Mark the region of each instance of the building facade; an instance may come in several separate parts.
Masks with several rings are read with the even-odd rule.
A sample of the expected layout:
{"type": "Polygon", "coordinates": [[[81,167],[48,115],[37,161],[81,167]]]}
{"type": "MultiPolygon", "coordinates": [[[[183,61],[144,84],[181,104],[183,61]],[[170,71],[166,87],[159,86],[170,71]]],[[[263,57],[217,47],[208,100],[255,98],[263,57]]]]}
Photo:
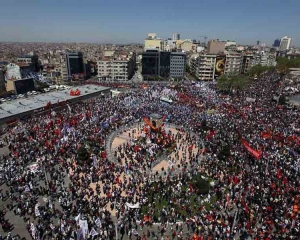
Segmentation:
{"type": "Polygon", "coordinates": [[[82,52],[68,52],[66,55],[66,62],[67,72],[68,78],[72,78],[72,76],[77,75],[84,75],[85,73],[83,56],[82,52]]]}
{"type": "Polygon", "coordinates": [[[292,38],[291,38],[287,36],[283,36],[285,37],[281,38],[279,49],[281,51],[289,50],[291,46],[292,42],[292,38]]]}
{"type": "Polygon", "coordinates": [[[6,66],[6,78],[7,80],[11,79],[15,79],[18,80],[22,79],[20,67],[17,65],[13,63],[11,63],[6,66]]]}
{"type": "Polygon", "coordinates": [[[238,53],[229,53],[231,54],[226,54],[226,56],[225,69],[224,74],[237,74],[241,73],[242,67],[242,55],[238,53]]]}
{"type": "Polygon", "coordinates": [[[208,54],[218,54],[220,52],[224,52],[225,50],[225,48],[226,42],[222,41],[214,40],[210,40],[207,45],[207,48],[208,54]]]}
{"type": "Polygon", "coordinates": [[[186,57],[186,55],[185,53],[175,52],[171,52],[170,55],[170,77],[174,77],[176,78],[180,77],[184,77],[185,75],[186,57]]]}
{"type": "Polygon", "coordinates": [[[197,79],[205,81],[211,81],[213,80],[215,75],[216,55],[204,54],[202,54],[197,57],[192,58],[191,61],[191,71],[197,79]]]}
{"type": "Polygon", "coordinates": [[[133,52],[127,53],[129,52],[122,52],[116,51],[109,57],[103,57],[102,59],[97,61],[98,72],[98,76],[99,80],[104,81],[126,81],[131,78],[134,73],[134,71],[136,64],[136,54],[133,52]]]}
{"type": "Polygon", "coordinates": [[[142,74],[145,79],[149,77],[161,77],[165,78],[174,77],[172,78],[184,77],[185,73],[186,58],[186,54],[181,52],[166,52],[152,51],[150,50],[143,53],[142,60],[142,74]]]}
{"type": "Polygon", "coordinates": [[[162,51],[164,48],[164,41],[163,43],[162,39],[158,38],[157,37],[156,33],[149,33],[147,38],[145,39],[144,46],[144,51],[151,50],[155,50],[162,51]]]}

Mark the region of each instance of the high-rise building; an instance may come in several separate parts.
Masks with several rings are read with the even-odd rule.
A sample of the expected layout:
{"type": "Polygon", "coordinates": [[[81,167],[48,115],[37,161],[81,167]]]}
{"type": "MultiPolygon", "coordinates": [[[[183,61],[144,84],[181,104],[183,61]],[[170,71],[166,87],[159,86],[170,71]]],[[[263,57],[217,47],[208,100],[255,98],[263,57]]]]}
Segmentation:
{"type": "Polygon", "coordinates": [[[68,52],[66,55],[66,60],[67,74],[69,78],[70,78],[75,75],[84,75],[85,73],[84,65],[83,54],[82,52],[68,52]]]}
{"type": "Polygon", "coordinates": [[[224,52],[225,50],[225,48],[226,42],[217,40],[210,40],[208,43],[207,47],[208,53],[209,54],[218,54],[220,52],[224,52]]]}
{"type": "Polygon", "coordinates": [[[185,73],[186,59],[186,54],[182,52],[171,52],[170,55],[170,77],[184,77],[185,73]]]}
{"type": "Polygon", "coordinates": [[[176,37],[176,33],[173,33],[172,36],[172,40],[177,40],[176,37]]]}
{"type": "Polygon", "coordinates": [[[142,74],[144,77],[144,79],[155,76],[157,77],[159,76],[164,78],[173,77],[175,78],[180,77],[184,77],[185,73],[186,58],[186,54],[181,52],[167,52],[151,51],[151,50],[143,53],[142,62],[142,74]]]}
{"type": "Polygon", "coordinates": [[[145,39],[144,50],[144,51],[151,50],[155,50],[162,51],[164,47],[164,42],[161,40],[163,39],[157,38],[156,33],[149,33],[147,38],[145,39]]]}
{"type": "Polygon", "coordinates": [[[177,39],[175,40],[180,40],[180,35],[181,34],[177,33],[177,39]]]}
{"type": "Polygon", "coordinates": [[[261,40],[257,40],[257,41],[256,45],[259,46],[261,42],[259,41],[261,40]]]}
{"type": "Polygon", "coordinates": [[[274,44],[273,42],[273,47],[279,47],[280,45],[280,39],[275,39],[274,44]]]}
{"type": "Polygon", "coordinates": [[[291,46],[292,40],[292,38],[287,36],[283,36],[285,37],[281,38],[279,49],[281,51],[289,50],[291,46]]]}

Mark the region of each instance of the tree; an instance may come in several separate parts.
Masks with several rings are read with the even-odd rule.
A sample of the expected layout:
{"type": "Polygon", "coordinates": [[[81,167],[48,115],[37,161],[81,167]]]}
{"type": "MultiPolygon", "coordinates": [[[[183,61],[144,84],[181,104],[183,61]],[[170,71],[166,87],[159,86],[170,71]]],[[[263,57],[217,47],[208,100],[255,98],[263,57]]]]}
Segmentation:
{"type": "Polygon", "coordinates": [[[200,174],[198,174],[193,178],[192,183],[192,185],[194,189],[195,189],[198,194],[208,194],[209,192],[210,186],[209,181],[206,180],[202,178],[200,174]]]}
{"type": "Polygon", "coordinates": [[[275,67],[271,66],[263,66],[260,64],[254,66],[249,70],[248,74],[253,77],[256,76],[254,77],[258,77],[263,73],[267,71],[270,71],[275,70],[275,67]]]}
{"type": "Polygon", "coordinates": [[[245,88],[249,81],[249,80],[246,76],[237,74],[235,75],[224,74],[218,78],[217,79],[217,88],[222,91],[241,90],[245,88]]]}
{"type": "Polygon", "coordinates": [[[92,161],[90,158],[90,155],[86,148],[83,146],[81,146],[77,151],[77,163],[80,165],[85,165],[85,164],[89,165],[92,161]]]}
{"type": "Polygon", "coordinates": [[[285,57],[278,57],[277,60],[277,65],[276,67],[279,73],[280,72],[282,74],[286,74],[288,73],[290,68],[296,68],[300,67],[300,58],[295,58],[289,59],[285,57]]]}

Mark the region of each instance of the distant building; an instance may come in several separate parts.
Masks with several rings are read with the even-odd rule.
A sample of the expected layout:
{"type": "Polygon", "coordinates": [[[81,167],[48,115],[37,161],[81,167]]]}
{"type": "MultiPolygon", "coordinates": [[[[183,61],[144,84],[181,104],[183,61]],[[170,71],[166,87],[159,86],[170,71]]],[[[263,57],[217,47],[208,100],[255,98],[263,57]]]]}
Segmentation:
{"type": "Polygon", "coordinates": [[[5,85],[5,81],[4,70],[0,68],[0,91],[5,91],[6,89],[5,85]]]}
{"type": "Polygon", "coordinates": [[[225,46],[226,42],[221,41],[217,40],[210,40],[208,43],[207,47],[208,53],[209,54],[218,54],[220,52],[224,52],[225,50],[225,46]]]}
{"type": "Polygon", "coordinates": [[[21,75],[21,71],[19,66],[13,63],[11,63],[6,66],[6,79],[8,80],[12,79],[16,79],[18,80],[22,79],[21,75]]]}
{"type": "Polygon", "coordinates": [[[74,75],[84,75],[85,73],[84,65],[83,54],[82,52],[68,52],[66,55],[66,62],[67,72],[68,78],[70,78],[74,75]]]}
{"type": "Polygon", "coordinates": [[[23,94],[28,92],[31,91],[35,90],[34,82],[33,78],[29,78],[25,79],[21,79],[17,80],[15,79],[11,79],[7,80],[6,90],[8,91],[12,91],[16,94],[23,94]]]}
{"type": "Polygon", "coordinates": [[[245,74],[245,73],[249,72],[249,71],[254,65],[254,60],[253,62],[254,56],[252,53],[244,53],[243,57],[242,58],[242,66],[241,73],[245,74]]]}
{"type": "Polygon", "coordinates": [[[18,63],[25,63],[30,65],[32,63],[32,59],[33,55],[24,55],[24,56],[17,58],[16,61],[18,63]]]}
{"type": "Polygon", "coordinates": [[[280,39],[275,39],[274,44],[273,42],[273,47],[279,47],[280,45],[280,39]]]}
{"type": "Polygon", "coordinates": [[[145,80],[149,77],[157,77],[159,76],[165,78],[172,77],[176,78],[180,77],[184,77],[185,73],[186,58],[186,54],[181,52],[166,52],[152,51],[150,50],[143,53],[142,62],[142,74],[145,80]]]}
{"type": "Polygon", "coordinates": [[[104,81],[126,81],[131,78],[134,73],[134,71],[136,64],[136,53],[134,52],[116,51],[112,52],[109,57],[103,57],[101,60],[97,61],[98,71],[98,76],[99,80],[104,81]]]}
{"type": "Polygon", "coordinates": [[[164,41],[163,43],[162,39],[157,38],[156,33],[149,33],[147,38],[145,39],[144,50],[144,51],[151,50],[155,50],[162,51],[164,46],[164,41]]]}
{"type": "Polygon", "coordinates": [[[239,53],[231,52],[226,54],[225,70],[224,73],[227,74],[237,74],[241,73],[242,67],[242,55],[239,53]]]}
{"type": "Polygon", "coordinates": [[[177,39],[175,40],[180,40],[180,35],[181,34],[177,33],[177,39]]]}
{"type": "Polygon", "coordinates": [[[279,49],[281,51],[289,50],[291,46],[292,42],[292,38],[291,38],[287,36],[283,36],[285,37],[281,38],[279,49]]]}
{"type": "Polygon", "coordinates": [[[226,40],[225,47],[236,46],[237,45],[236,41],[228,40],[226,40]]]}
{"type": "Polygon", "coordinates": [[[176,41],[177,40],[179,39],[176,39],[176,33],[173,33],[172,36],[172,40],[176,41]]]}
{"type": "Polygon", "coordinates": [[[145,76],[159,76],[160,74],[159,67],[160,69],[160,52],[156,50],[149,50],[145,52],[144,52],[142,56],[142,75],[145,76]]]}
{"type": "Polygon", "coordinates": [[[217,54],[201,54],[191,59],[191,72],[200,80],[211,81],[215,79],[224,74],[240,74],[242,67],[242,55],[238,53],[224,51],[226,52],[220,52],[217,54]]]}
{"type": "Polygon", "coordinates": [[[259,41],[261,40],[257,40],[256,45],[259,46],[261,42],[259,41]]]}
{"type": "Polygon", "coordinates": [[[185,75],[186,58],[186,54],[184,53],[175,52],[171,52],[170,59],[170,77],[184,77],[185,75]]]}

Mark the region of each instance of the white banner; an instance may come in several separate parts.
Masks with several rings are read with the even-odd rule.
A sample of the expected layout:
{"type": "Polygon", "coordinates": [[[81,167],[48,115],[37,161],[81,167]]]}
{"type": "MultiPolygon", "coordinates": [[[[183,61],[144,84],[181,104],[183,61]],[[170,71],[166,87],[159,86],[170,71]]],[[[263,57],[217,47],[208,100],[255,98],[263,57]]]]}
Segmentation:
{"type": "Polygon", "coordinates": [[[139,203],[134,204],[126,203],[126,205],[128,208],[132,208],[132,209],[136,208],[140,208],[140,207],[139,203]]]}
{"type": "Polygon", "coordinates": [[[83,232],[84,237],[85,239],[88,234],[88,225],[87,220],[79,220],[79,225],[83,232]]]}

